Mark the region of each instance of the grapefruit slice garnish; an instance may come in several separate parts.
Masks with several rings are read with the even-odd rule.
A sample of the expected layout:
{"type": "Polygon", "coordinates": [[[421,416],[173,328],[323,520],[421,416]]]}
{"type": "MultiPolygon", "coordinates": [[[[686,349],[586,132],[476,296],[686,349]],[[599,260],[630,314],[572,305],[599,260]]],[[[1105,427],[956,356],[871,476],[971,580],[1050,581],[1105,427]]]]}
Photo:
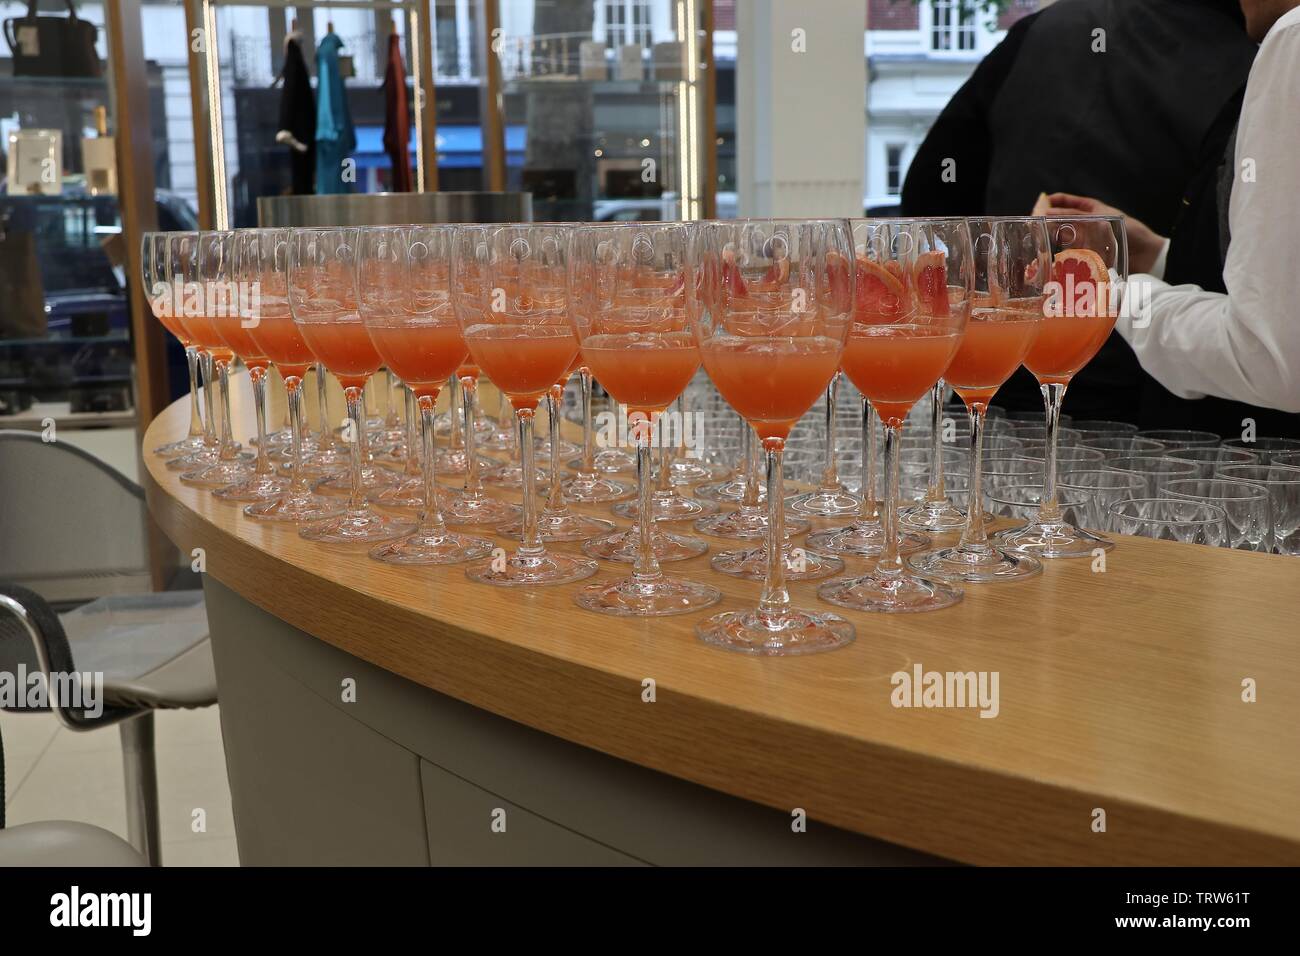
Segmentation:
{"type": "Polygon", "coordinates": [[[1109,274],[1105,261],[1097,252],[1089,249],[1067,249],[1056,254],[1053,261],[1052,278],[1061,297],[1061,315],[1069,317],[1093,317],[1107,314],[1109,307],[1108,292],[1109,274]]]}
{"type": "Polygon", "coordinates": [[[936,317],[950,315],[950,306],[947,279],[946,257],[942,251],[931,251],[919,254],[913,268],[919,304],[925,315],[936,317]]]}
{"type": "Polygon", "coordinates": [[[735,251],[730,248],[725,248],[722,253],[721,277],[723,286],[728,289],[732,296],[739,298],[744,298],[748,296],[748,289],[735,260],[735,251]]]}
{"type": "Polygon", "coordinates": [[[905,287],[901,279],[901,267],[892,260],[887,261],[884,265],[859,255],[856,259],[856,311],[860,317],[889,319],[898,315],[901,311],[905,293],[905,287]]]}

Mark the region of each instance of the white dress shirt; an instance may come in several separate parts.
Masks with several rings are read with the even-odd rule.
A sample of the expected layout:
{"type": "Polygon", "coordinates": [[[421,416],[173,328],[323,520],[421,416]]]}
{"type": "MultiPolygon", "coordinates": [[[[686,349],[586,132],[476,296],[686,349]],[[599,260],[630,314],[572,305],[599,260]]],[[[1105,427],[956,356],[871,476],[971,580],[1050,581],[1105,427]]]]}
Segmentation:
{"type": "Polygon", "coordinates": [[[1143,368],[1173,393],[1187,399],[1211,395],[1289,412],[1300,412],[1300,6],[1280,17],[1266,36],[1250,72],[1238,127],[1235,156],[1236,168],[1229,207],[1230,241],[1223,275],[1227,294],[1207,292],[1195,285],[1171,286],[1149,274],[1131,277],[1127,296],[1136,304],[1149,293],[1149,307],[1139,312],[1126,307],[1116,327],[1134,349],[1143,368]]]}

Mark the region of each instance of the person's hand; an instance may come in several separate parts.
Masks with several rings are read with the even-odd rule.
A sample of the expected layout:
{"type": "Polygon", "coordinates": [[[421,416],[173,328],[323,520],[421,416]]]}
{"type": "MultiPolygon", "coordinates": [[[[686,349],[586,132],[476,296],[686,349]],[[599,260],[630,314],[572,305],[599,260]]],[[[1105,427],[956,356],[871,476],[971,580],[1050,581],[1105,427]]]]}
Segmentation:
{"type": "Polygon", "coordinates": [[[1060,192],[1050,194],[1040,193],[1031,215],[1040,216],[1123,216],[1127,235],[1130,273],[1147,273],[1153,268],[1166,240],[1143,222],[1097,199],[1060,192]]]}

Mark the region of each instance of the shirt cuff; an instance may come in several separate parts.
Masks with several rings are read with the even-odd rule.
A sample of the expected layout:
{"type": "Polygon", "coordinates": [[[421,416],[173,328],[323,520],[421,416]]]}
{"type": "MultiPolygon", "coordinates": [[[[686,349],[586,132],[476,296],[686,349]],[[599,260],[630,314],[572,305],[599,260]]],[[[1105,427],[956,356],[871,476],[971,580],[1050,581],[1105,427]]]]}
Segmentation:
{"type": "Polygon", "coordinates": [[[1163,243],[1149,274],[1158,279],[1163,280],[1166,267],[1167,257],[1171,242],[1170,238],[1165,238],[1163,243]]]}

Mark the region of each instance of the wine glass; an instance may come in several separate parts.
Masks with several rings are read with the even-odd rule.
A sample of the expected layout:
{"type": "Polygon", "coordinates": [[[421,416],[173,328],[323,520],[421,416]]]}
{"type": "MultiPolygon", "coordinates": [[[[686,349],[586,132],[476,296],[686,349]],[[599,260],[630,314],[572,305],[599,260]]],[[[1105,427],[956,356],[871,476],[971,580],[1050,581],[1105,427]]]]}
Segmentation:
{"type": "Polygon", "coordinates": [[[314,357],[293,321],[288,300],[288,262],[291,234],[288,228],[242,230],[236,238],[236,268],[239,281],[257,286],[258,320],[248,328],[259,349],[278,369],[285,383],[290,415],[290,484],[278,498],[251,503],[244,508],[245,515],[261,520],[305,522],[336,516],[344,511],[339,501],[312,493],[301,465],[303,449],[303,380],[314,357]]]}
{"type": "Polygon", "coordinates": [[[567,258],[570,229],[566,226],[513,224],[500,226],[461,226],[454,236],[452,262],[452,304],[472,359],[510,399],[517,416],[523,476],[521,544],[510,556],[472,565],[465,571],[471,580],[504,586],[551,585],[578,581],[596,573],[596,563],[587,559],[547,551],[539,534],[535,481],[534,421],[538,403],[579,353],[567,299],[567,258]]]}
{"type": "Polygon", "coordinates": [[[1039,380],[1046,411],[1046,444],[1045,499],[1034,522],[998,533],[993,537],[1006,550],[1028,553],[1041,558],[1086,557],[1098,550],[1110,550],[1114,543],[1099,534],[1073,527],[1062,515],[1055,499],[1057,480],[1057,435],[1062,401],[1071,378],[1091,360],[1109,336],[1118,317],[1123,289],[1128,277],[1127,243],[1122,216],[1098,216],[1090,217],[1053,217],[1046,220],[1052,258],[1044,321],[1023,365],[1039,380]]]}
{"type": "MultiPolygon", "coordinates": [[[[692,379],[700,364],[699,348],[687,312],[686,286],[695,280],[687,261],[688,228],[680,224],[588,225],[574,229],[569,262],[569,300],[584,362],[613,398],[628,409],[628,426],[637,448],[638,491],[642,515],[651,514],[652,426],[692,379]]],[[[721,599],[721,591],[705,583],[664,575],[654,554],[651,518],[638,521],[638,547],[631,575],[612,582],[589,585],[575,594],[575,603],[589,610],[618,615],[655,616],[685,613],[713,605],[721,599]]]]}
{"type": "Polygon", "coordinates": [[[992,546],[988,540],[983,509],[982,464],[985,413],[997,391],[1022,363],[1042,327],[1046,280],[1049,273],[1049,247],[1045,221],[1039,217],[972,220],[973,250],[974,291],[966,331],[944,377],[967,405],[971,426],[971,483],[967,521],[958,546],[912,555],[907,564],[921,575],[947,582],[982,582],[1019,580],[1041,573],[1042,567],[1036,559],[992,546]]]}
{"type": "Polygon", "coordinates": [[[839,477],[836,458],[836,410],[838,393],[843,374],[837,372],[828,386],[825,395],[825,440],[824,463],[820,481],[816,489],[791,497],[786,505],[793,514],[820,517],[840,517],[858,512],[863,504],[860,498],[846,490],[839,477]]]}
{"type": "Polygon", "coordinates": [[[755,429],[765,454],[768,509],[767,571],[758,607],[747,611],[728,611],[711,617],[696,628],[699,639],[712,645],[753,654],[780,656],[836,649],[854,640],[854,627],[837,614],[793,608],[786,580],[782,454],[792,427],[811,407],[839,369],[853,312],[853,238],[847,220],[751,220],[732,223],[705,223],[692,230],[689,260],[698,281],[686,283],[688,306],[705,368],[719,392],[755,429]]]}
{"type": "Polygon", "coordinates": [[[143,292],[153,315],[184,346],[189,378],[190,422],[187,437],[155,448],[153,453],[168,459],[201,452],[210,447],[215,459],[216,439],[200,413],[198,378],[200,351],[179,319],[178,294],[183,295],[183,289],[177,289],[173,283],[168,257],[173,238],[183,234],[195,242],[198,233],[146,232],[142,239],[141,255],[143,292]]]}
{"type": "Polygon", "coordinates": [[[579,361],[580,391],[583,421],[583,439],[581,456],[568,462],[567,467],[576,472],[575,477],[566,480],[562,488],[569,500],[581,503],[599,503],[623,500],[634,491],[628,484],[605,476],[596,465],[595,434],[593,426],[593,372],[580,354],[579,361]]]}
{"type": "Polygon", "coordinates": [[[436,481],[435,403],[442,386],[465,362],[468,352],[451,305],[450,256],[454,226],[416,225],[360,228],[356,256],[357,311],[381,360],[414,394],[421,419],[423,503],[414,532],[402,539],[379,543],[369,555],[386,563],[416,565],[459,563],[487,556],[494,550],[490,541],[449,532],[440,511],[436,481]]]}
{"type": "MultiPolygon", "coordinates": [[[[942,533],[963,528],[967,523],[967,515],[952,503],[946,487],[943,459],[946,428],[945,413],[945,401],[951,384],[941,378],[931,389],[930,469],[927,490],[921,501],[900,511],[900,524],[902,528],[922,532],[942,533]]],[[[943,246],[960,245],[970,235],[971,227],[967,219],[954,217],[926,217],[916,221],[925,226],[926,234],[933,236],[936,243],[943,246]]],[[[948,283],[951,289],[963,286],[963,280],[955,271],[961,267],[957,261],[950,259],[948,283]]]]}
{"type": "Polygon", "coordinates": [[[303,525],[298,532],[306,539],[328,543],[367,545],[407,535],[413,528],[409,522],[375,512],[366,500],[363,476],[366,430],[362,388],[383,363],[358,312],[357,273],[358,228],[294,228],[289,240],[289,300],[293,320],[312,353],[337,378],[344,391],[348,411],[342,432],[351,452],[350,492],[344,514],[303,525]]]}
{"type": "Polygon", "coordinates": [[[969,241],[950,237],[950,243],[917,251],[925,229],[905,220],[858,220],[853,223],[854,240],[860,247],[858,293],[867,300],[859,306],[843,357],[843,368],[851,380],[869,400],[884,423],[885,523],[884,547],[873,571],[866,575],[831,581],[820,586],[818,596],[832,603],[857,610],[908,612],[940,609],[961,601],[961,590],[906,573],[898,542],[899,448],[904,421],[915,403],[928,393],[943,375],[957,351],[965,331],[974,276],[969,266],[956,271],[961,284],[950,288],[950,259],[969,254],[969,241]]]}
{"type": "Polygon", "coordinates": [[[240,452],[240,444],[233,439],[229,392],[229,370],[235,354],[219,333],[216,323],[218,317],[231,313],[238,315],[238,304],[231,279],[233,242],[234,236],[231,231],[206,231],[198,233],[191,255],[182,247],[173,250],[181,261],[172,263],[180,266],[188,284],[193,281],[197,295],[191,298],[187,295],[181,314],[183,323],[191,335],[212,357],[217,377],[222,419],[219,451],[216,461],[182,473],[181,480],[189,484],[211,487],[227,485],[248,477],[252,471],[249,454],[240,452]]]}

